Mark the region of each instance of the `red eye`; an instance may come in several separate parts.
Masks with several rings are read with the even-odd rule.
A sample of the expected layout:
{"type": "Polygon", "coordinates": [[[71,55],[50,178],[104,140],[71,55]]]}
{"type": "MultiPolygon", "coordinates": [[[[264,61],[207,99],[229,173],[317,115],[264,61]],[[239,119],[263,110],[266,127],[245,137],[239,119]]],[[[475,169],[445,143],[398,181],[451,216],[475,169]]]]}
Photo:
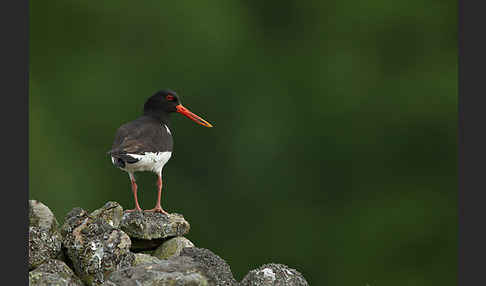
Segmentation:
{"type": "Polygon", "coordinates": [[[167,95],[166,98],[168,101],[173,101],[174,100],[174,96],[170,95],[167,95]]]}

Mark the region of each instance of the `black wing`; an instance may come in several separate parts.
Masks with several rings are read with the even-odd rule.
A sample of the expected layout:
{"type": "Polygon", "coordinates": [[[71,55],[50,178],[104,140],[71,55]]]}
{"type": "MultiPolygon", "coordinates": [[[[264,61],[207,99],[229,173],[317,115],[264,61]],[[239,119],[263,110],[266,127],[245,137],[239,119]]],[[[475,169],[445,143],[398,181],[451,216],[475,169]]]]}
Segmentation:
{"type": "Polygon", "coordinates": [[[117,130],[112,148],[108,153],[113,156],[118,157],[117,155],[123,155],[128,153],[137,154],[143,154],[146,152],[157,152],[172,151],[173,145],[172,136],[167,131],[165,127],[159,122],[150,118],[142,117],[138,119],[124,124],[117,130]]]}

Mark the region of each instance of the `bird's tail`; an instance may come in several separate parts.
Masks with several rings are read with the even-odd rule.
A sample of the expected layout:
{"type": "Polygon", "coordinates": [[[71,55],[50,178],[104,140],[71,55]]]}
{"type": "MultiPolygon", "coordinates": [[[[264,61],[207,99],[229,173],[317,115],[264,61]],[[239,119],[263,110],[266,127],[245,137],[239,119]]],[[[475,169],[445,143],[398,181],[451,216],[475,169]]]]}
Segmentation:
{"type": "Polygon", "coordinates": [[[108,154],[112,157],[112,161],[115,166],[120,168],[124,168],[126,165],[126,163],[132,164],[137,162],[140,160],[129,155],[125,152],[120,152],[111,150],[106,153],[108,154]]]}

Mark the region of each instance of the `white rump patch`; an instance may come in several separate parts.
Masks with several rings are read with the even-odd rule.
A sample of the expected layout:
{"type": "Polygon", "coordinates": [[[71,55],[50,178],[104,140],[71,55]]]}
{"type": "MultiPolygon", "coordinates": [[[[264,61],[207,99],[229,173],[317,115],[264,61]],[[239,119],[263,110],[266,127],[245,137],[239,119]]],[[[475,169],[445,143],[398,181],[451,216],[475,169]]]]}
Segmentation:
{"type": "Polygon", "coordinates": [[[132,164],[126,163],[124,170],[129,172],[144,171],[151,171],[155,173],[160,174],[165,164],[167,163],[171,156],[172,152],[147,152],[143,155],[139,154],[126,154],[140,160],[137,162],[132,164]]]}

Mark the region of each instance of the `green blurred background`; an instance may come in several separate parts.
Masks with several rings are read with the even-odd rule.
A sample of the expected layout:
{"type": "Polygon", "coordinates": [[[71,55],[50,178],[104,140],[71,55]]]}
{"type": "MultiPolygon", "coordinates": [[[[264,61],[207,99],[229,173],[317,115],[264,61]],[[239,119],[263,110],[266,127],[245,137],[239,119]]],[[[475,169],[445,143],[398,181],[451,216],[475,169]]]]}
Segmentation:
{"type": "MultiPolygon", "coordinates": [[[[139,116],[145,99],[159,89],[172,88],[180,94],[183,104],[215,125],[212,129],[204,128],[177,114],[172,115],[175,150],[164,170],[163,207],[169,211],[182,213],[192,225],[187,237],[198,246],[210,249],[228,261],[237,280],[241,280],[248,271],[268,262],[283,263],[299,270],[312,285],[456,285],[457,245],[457,5],[456,1],[380,1],[303,1],[291,0],[269,1],[78,1],[30,1],[30,45],[29,152],[30,198],[42,201],[52,209],[61,223],[67,211],[78,206],[90,211],[100,207],[108,200],[119,201],[125,209],[134,207],[127,174],[113,167],[107,154],[118,126],[139,116]]],[[[156,175],[141,173],[137,175],[142,209],[153,208],[156,198],[156,175]]]]}

